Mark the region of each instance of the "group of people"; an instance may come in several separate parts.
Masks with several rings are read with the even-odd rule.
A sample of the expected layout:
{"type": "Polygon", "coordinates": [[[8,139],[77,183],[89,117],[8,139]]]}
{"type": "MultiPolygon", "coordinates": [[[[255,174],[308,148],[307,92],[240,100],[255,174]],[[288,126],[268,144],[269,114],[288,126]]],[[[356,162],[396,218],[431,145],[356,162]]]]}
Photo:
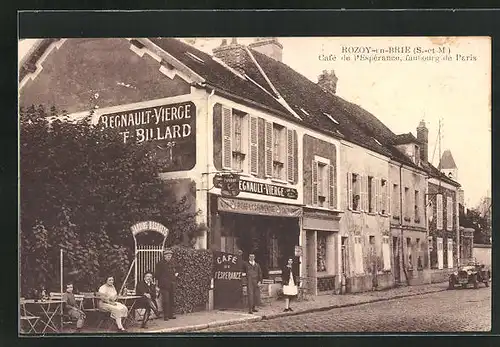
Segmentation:
{"type": "MultiPolygon", "coordinates": [[[[255,260],[255,254],[250,252],[248,261],[244,265],[243,272],[247,280],[247,298],[249,311],[247,312],[250,314],[257,312],[256,305],[259,301],[260,297],[260,290],[259,286],[262,281],[262,271],[260,265],[255,260]]],[[[294,271],[294,261],[292,257],[289,257],[286,264],[282,270],[282,274],[283,294],[285,298],[285,312],[293,311],[290,305],[290,300],[298,294],[298,285],[299,283],[297,275],[294,271]]]]}
{"type": "MultiPolygon", "coordinates": [[[[153,281],[153,271],[146,271],[142,280],[136,284],[136,295],[141,296],[139,303],[136,307],[144,308],[144,314],[141,325],[142,328],[146,328],[152,310],[157,318],[161,316],[157,304],[157,287],[159,288],[160,296],[162,303],[164,320],[175,319],[174,311],[173,307],[177,280],[180,272],[180,267],[172,258],[173,253],[170,249],[166,249],[163,254],[164,258],[156,264],[154,277],[157,281],[153,281]]],[[[122,320],[128,316],[128,308],[123,304],[118,301],[118,293],[114,285],[114,280],[113,276],[109,276],[104,284],[98,289],[98,306],[99,310],[110,313],[111,318],[115,320],[117,327],[119,331],[125,331],[122,320]]],[[[83,326],[86,316],[84,311],[77,304],[73,291],[73,284],[69,282],[66,286],[66,291],[62,297],[65,312],[71,319],[76,320],[76,328],[79,332],[83,326]]]]}
{"type": "MultiPolygon", "coordinates": [[[[174,310],[174,302],[177,280],[181,270],[179,266],[172,258],[173,252],[167,248],[163,253],[164,259],[156,264],[155,271],[145,271],[143,279],[136,285],[136,295],[141,296],[138,307],[144,308],[144,315],[142,320],[141,327],[146,328],[152,310],[156,317],[160,317],[157,301],[157,287],[159,291],[162,304],[164,320],[175,319],[174,310]],[[155,279],[153,282],[153,274],[155,279]]],[[[122,320],[128,316],[128,308],[118,301],[118,293],[114,285],[114,276],[109,276],[104,284],[98,290],[99,298],[98,307],[101,311],[108,312],[115,321],[119,331],[125,331],[122,320]]],[[[249,314],[257,312],[256,306],[260,299],[260,291],[259,286],[263,279],[261,267],[255,260],[255,254],[250,252],[248,262],[244,263],[243,274],[246,278],[249,314]]],[[[297,293],[298,280],[294,270],[294,261],[290,256],[282,271],[283,293],[285,297],[285,311],[292,311],[290,301],[297,293]]],[[[66,314],[76,321],[77,332],[83,327],[86,316],[84,311],[79,308],[73,293],[73,283],[67,283],[65,292],[62,297],[66,314]]]]}

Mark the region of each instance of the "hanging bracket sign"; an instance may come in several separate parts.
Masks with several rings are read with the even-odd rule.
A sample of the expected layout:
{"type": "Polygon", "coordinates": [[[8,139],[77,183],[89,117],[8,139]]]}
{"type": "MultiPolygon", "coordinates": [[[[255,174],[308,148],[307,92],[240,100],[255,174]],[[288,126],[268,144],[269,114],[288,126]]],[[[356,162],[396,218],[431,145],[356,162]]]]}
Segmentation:
{"type": "Polygon", "coordinates": [[[219,174],[215,175],[213,180],[214,186],[221,189],[221,196],[233,197],[238,196],[240,192],[239,185],[240,187],[240,179],[239,175],[232,173],[226,174],[219,174]]]}

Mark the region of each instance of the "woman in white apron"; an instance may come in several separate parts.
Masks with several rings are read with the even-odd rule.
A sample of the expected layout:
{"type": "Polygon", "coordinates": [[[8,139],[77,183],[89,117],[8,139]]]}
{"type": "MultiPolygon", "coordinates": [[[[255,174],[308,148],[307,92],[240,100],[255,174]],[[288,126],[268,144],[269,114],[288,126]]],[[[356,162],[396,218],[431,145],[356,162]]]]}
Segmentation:
{"type": "Polygon", "coordinates": [[[294,273],[294,266],[293,258],[289,258],[286,265],[282,271],[283,289],[283,293],[285,297],[285,307],[284,312],[293,311],[290,307],[290,299],[298,294],[298,281],[296,276],[294,273]]]}

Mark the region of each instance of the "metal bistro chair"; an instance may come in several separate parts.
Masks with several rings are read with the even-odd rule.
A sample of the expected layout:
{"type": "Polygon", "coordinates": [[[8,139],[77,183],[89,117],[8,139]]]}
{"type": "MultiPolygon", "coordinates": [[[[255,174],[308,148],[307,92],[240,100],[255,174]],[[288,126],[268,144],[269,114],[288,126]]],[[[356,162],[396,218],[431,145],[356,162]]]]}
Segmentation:
{"type": "MultiPolygon", "coordinates": [[[[63,302],[63,313],[61,318],[62,326],[61,328],[64,328],[64,326],[71,325],[77,322],[73,320],[72,320],[70,316],[65,312],[64,307],[65,304],[63,302]]],[[[78,307],[78,308],[82,309],[84,295],[80,294],[75,294],[75,300],[77,301],[78,307]]],[[[62,300],[62,293],[54,292],[50,292],[50,299],[53,300],[62,300]]]]}
{"type": "Polygon", "coordinates": [[[110,315],[110,313],[105,311],[101,311],[98,307],[99,294],[98,292],[92,293],[94,292],[88,292],[82,293],[83,297],[82,311],[83,310],[88,318],[97,323],[96,328],[98,329],[102,327],[107,330],[111,327],[113,320],[110,315]]]}
{"type": "Polygon", "coordinates": [[[21,333],[37,333],[36,326],[40,318],[41,317],[30,314],[25,307],[24,298],[21,298],[20,303],[20,322],[21,326],[20,327],[21,333]],[[29,329],[24,329],[23,324],[25,327],[27,322],[28,328],[29,329]]]}

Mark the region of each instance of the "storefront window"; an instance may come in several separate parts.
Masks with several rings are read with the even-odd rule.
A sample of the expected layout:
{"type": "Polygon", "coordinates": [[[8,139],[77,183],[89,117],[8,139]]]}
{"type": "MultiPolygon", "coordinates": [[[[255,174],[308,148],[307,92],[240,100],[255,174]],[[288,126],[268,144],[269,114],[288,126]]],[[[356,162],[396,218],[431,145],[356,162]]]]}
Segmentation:
{"type": "Polygon", "coordinates": [[[327,271],[326,262],[326,234],[324,233],[318,232],[317,239],[317,271],[320,272],[325,272],[327,271]]]}

